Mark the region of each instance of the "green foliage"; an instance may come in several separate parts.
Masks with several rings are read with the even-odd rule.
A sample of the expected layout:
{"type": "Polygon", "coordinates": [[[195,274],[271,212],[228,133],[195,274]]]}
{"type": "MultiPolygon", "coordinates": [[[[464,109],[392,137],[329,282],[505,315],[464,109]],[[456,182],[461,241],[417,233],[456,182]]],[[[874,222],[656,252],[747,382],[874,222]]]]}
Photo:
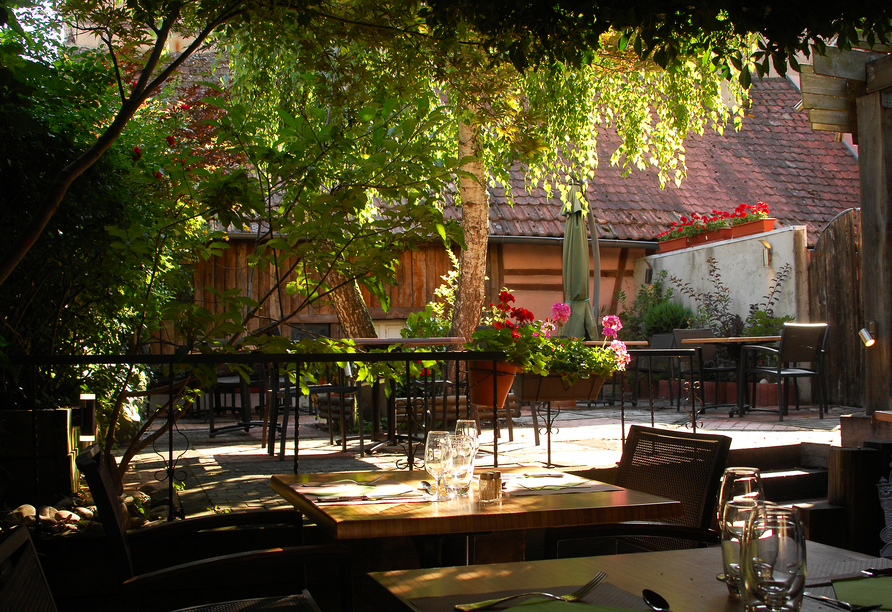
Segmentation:
{"type": "Polygon", "coordinates": [[[645,330],[648,337],[658,334],[671,333],[676,329],[683,329],[689,327],[689,323],[694,316],[693,311],[679,302],[671,301],[666,301],[658,304],[649,309],[645,314],[644,320],[645,330]]]}
{"type": "Polygon", "coordinates": [[[790,315],[780,317],[774,316],[774,306],[779,298],[784,285],[787,281],[793,267],[788,263],[779,268],[772,282],[769,286],[768,296],[763,296],[763,302],[756,304],[751,304],[749,308],[749,314],[746,320],[743,335],[747,337],[780,335],[785,322],[791,322],[796,318],[790,315]]]}
{"type": "Polygon", "coordinates": [[[653,309],[671,300],[674,290],[665,286],[668,273],[660,270],[650,285],[642,284],[639,288],[635,300],[631,306],[627,307],[625,293],[620,291],[617,295],[620,306],[620,317],[623,321],[623,327],[620,333],[620,337],[625,340],[649,340],[650,336],[645,321],[647,314],[653,309]]]}
{"type": "Polygon", "coordinates": [[[591,346],[585,345],[584,340],[575,338],[551,338],[549,344],[550,353],[546,351],[547,358],[545,364],[545,370],[550,374],[560,374],[570,385],[574,384],[581,378],[588,378],[592,376],[607,378],[618,370],[624,370],[628,362],[628,355],[623,343],[612,344],[605,342],[599,346],[591,346]]]}
{"type": "Polygon", "coordinates": [[[688,283],[684,283],[674,275],[669,279],[678,287],[680,292],[694,301],[698,306],[697,317],[699,322],[711,328],[716,336],[725,337],[736,337],[742,334],[744,323],[741,317],[731,311],[732,291],[723,282],[717,261],[714,257],[710,257],[707,262],[709,268],[708,275],[713,288],[712,292],[698,292],[688,283]]]}

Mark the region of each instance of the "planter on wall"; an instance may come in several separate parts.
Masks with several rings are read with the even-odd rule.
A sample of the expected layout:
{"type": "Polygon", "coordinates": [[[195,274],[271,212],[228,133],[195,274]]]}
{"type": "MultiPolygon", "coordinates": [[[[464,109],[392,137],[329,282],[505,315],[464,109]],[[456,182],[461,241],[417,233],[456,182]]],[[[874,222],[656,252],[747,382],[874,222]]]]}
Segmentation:
{"type": "Polygon", "coordinates": [[[659,253],[665,253],[681,249],[690,246],[690,238],[684,236],[659,242],[659,253]]]}
{"type": "Polygon", "coordinates": [[[732,237],[732,232],[731,228],[719,228],[721,229],[711,231],[692,237],[691,242],[692,245],[702,244],[714,242],[731,239],[732,237]]]}
{"type": "Polygon", "coordinates": [[[736,225],[732,225],[731,229],[732,233],[732,237],[736,238],[767,232],[774,229],[776,218],[766,218],[736,225]]]}
{"type": "MultiPolygon", "coordinates": [[[[492,407],[494,395],[493,384],[493,361],[468,361],[469,390],[470,400],[475,405],[492,407]]],[[[503,406],[513,384],[516,375],[520,368],[513,364],[496,362],[495,393],[495,399],[499,409],[503,406]]]]}
{"type": "Polygon", "coordinates": [[[572,385],[558,374],[552,374],[545,376],[523,373],[515,379],[515,395],[522,401],[596,400],[605,381],[602,377],[592,376],[586,379],[580,379],[572,385]]]}

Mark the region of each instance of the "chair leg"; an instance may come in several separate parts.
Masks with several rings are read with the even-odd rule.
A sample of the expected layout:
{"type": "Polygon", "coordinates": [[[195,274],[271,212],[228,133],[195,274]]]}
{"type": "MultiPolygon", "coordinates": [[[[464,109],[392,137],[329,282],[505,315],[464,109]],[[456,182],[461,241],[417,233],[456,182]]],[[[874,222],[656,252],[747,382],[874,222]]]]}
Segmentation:
{"type": "Polygon", "coordinates": [[[777,384],[778,399],[779,415],[779,420],[783,421],[787,406],[784,392],[783,378],[779,376],[777,384]]]}

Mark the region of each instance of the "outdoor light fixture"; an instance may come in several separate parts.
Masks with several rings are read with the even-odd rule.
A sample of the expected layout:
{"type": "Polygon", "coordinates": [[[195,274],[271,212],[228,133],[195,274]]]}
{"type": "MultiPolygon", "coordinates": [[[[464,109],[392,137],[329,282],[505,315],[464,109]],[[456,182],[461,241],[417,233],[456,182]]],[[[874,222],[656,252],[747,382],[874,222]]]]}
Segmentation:
{"type": "Polygon", "coordinates": [[[877,325],[875,321],[870,321],[867,327],[863,328],[859,331],[859,335],[866,348],[867,347],[871,347],[877,342],[874,336],[877,332],[877,325]]]}
{"type": "Polygon", "coordinates": [[[773,249],[772,245],[766,240],[760,240],[760,242],[763,247],[763,263],[764,267],[770,267],[772,251],[773,249]]]}
{"type": "Polygon", "coordinates": [[[80,442],[95,442],[96,438],[96,427],[95,408],[96,398],[95,394],[80,393],[79,417],[80,433],[78,440],[80,442]]]}

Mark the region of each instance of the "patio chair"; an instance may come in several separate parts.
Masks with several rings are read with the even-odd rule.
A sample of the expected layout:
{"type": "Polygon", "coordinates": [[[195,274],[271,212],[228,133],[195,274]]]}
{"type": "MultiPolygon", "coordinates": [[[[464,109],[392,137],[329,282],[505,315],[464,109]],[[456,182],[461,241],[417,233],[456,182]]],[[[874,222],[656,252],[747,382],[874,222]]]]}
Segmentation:
{"type": "MultiPolygon", "coordinates": [[[[754,382],[758,380],[760,375],[774,377],[777,383],[778,413],[781,421],[788,412],[787,387],[791,378],[794,384],[796,410],[800,408],[799,388],[796,381],[800,378],[811,378],[815,380],[815,388],[820,392],[819,417],[822,419],[827,409],[828,395],[825,371],[825,360],[828,325],[824,323],[807,324],[793,323],[785,323],[777,348],[758,345],[743,345],[741,358],[746,365],[747,356],[767,356],[770,363],[758,363],[751,367],[745,367],[744,385],[750,375],[755,375],[754,382]],[[807,368],[802,364],[811,364],[807,368]]],[[[755,407],[756,395],[753,389],[750,410],[764,410],[755,407]]]]}
{"type": "MultiPolygon", "coordinates": [[[[352,611],[352,583],[349,550],[341,545],[287,545],[301,540],[302,517],[297,511],[278,511],[242,512],[194,518],[141,528],[127,533],[121,503],[116,495],[110,467],[97,444],[77,456],[77,467],[85,476],[98,511],[123,597],[138,610],[168,610],[240,600],[266,600],[272,597],[283,600],[283,609],[319,610],[305,589],[305,567],[322,563],[336,565],[340,594],[340,610],[352,611]],[[220,548],[234,541],[233,534],[249,525],[261,525],[248,531],[248,544],[237,540],[236,551],[227,553],[220,548]],[[141,544],[151,549],[142,551],[143,559],[130,553],[141,544]],[[274,525],[288,523],[284,531],[274,525]],[[272,538],[263,532],[268,528],[272,538]],[[279,542],[270,545],[269,538],[279,542]]],[[[209,607],[188,608],[196,611],[226,609],[209,607]]]]}
{"type": "Polygon", "coordinates": [[[56,612],[57,608],[34,546],[27,528],[21,526],[14,529],[0,544],[0,610],[7,611],[38,612],[56,612]]]}
{"type": "MultiPolygon", "coordinates": [[[[646,372],[649,386],[653,375],[668,375],[670,382],[672,381],[675,370],[675,359],[671,357],[660,357],[640,357],[635,359],[635,372],[636,376],[635,391],[633,395],[632,405],[637,406],[639,395],[638,391],[640,387],[638,380],[639,373],[646,372]]],[[[669,334],[654,334],[648,345],[648,349],[671,349],[676,347],[673,335],[669,334]]],[[[675,401],[677,411],[680,407],[680,402],[675,397],[670,383],[669,388],[670,405],[675,401]]]]}
{"type": "Polygon", "coordinates": [[[721,435],[701,434],[631,425],[614,483],[623,487],[680,501],[684,509],[683,516],[660,522],[630,522],[595,525],[583,528],[550,529],[545,532],[545,555],[550,558],[555,558],[690,548],[719,542],[719,534],[713,527],[718,490],[730,448],[731,438],[721,435]]]}
{"type": "MultiPolygon", "coordinates": [[[[697,377],[701,384],[701,395],[704,407],[718,407],[719,378],[722,373],[737,373],[737,365],[733,363],[723,365],[718,362],[718,352],[715,344],[689,343],[682,344],[683,339],[714,338],[713,330],[709,328],[697,328],[693,329],[678,329],[673,331],[676,346],[680,348],[695,348],[698,354],[698,358],[695,363],[697,367],[697,377]],[[704,383],[707,375],[714,375],[715,384],[715,392],[713,405],[708,406],[704,383]]],[[[680,365],[680,375],[684,364],[680,365]]]]}

